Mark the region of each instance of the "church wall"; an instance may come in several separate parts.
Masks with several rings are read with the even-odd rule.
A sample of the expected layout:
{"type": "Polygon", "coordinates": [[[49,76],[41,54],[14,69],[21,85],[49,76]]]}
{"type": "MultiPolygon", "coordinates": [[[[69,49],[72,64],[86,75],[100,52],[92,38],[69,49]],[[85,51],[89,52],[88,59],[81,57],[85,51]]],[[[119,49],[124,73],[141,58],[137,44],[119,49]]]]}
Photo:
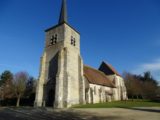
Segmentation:
{"type": "MultiPolygon", "coordinates": [[[[59,71],[57,75],[57,98],[55,105],[55,107],[61,108],[62,107],[70,107],[71,105],[78,104],[83,101],[84,98],[82,94],[85,94],[79,89],[83,89],[84,82],[83,81],[83,69],[82,64],[83,64],[82,60],[80,56],[79,45],[79,41],[80,37],[78,33],[76,32],[71,28],[68,25],[64,24],[62,29],[64,29],[64,40],[63,44],[59,43],[57,43],[53,49],[52,47],[50,51],[48,47],[48,52],[47,50],[49,56],[48,59],[51,59],[53,55],[55,52],[63,47],[63,48],[61,51],[59,63],[59,71]],[[71,36],[75,38],[76,42],[76,45],[71,45],[71,36]],[[80,99],[80,94],[82,95],[80,99]],[[61,93],[58,92],[62,91],[61,92],[61,93]],[[54,48],[54,52],[53,50],[54,48]]],[[[53,32],[55,32],[54,30],[53,32]]]]}
{"type": "Polygon", "coordinates": [[[58,66],[58,72],[56,76],[56,93],[54,107],[57,108],[61,108],[65,107],[67,99],[68,89],[68,81],[66,67],[66,63],[67,61],[65,60],[67,56],[66,48],[63,49],[59,51],[58,66]]]}
{"type": "Polygon", "coordinates": [[[49,79],[48,73],[49,71],[48,72],[49,68],[48,70],[49,66],[49,63],[58,52],[63,49],[64,45],[63,43],[64,39],[64,32],[63,34],[64,25],[60,25],[62,26],[59,26],[55,28],[50,30],[51,31],[46,32],[46,43],[45,47],[46,57],[46,64],[45,62],[46,66],[45,70],[46,72],[45,79],[45,83],[47,83],[49,79]],[[57,43],[55,45],[51,45],[50,43],[52,36],[56,35],[54,34],[57,34],[57,43]]]}
{"type": "Polygon", "coordinates": [[[67,107],[69,107],[74,104],[79,104],[80,95],[79,86],[80,88],[79,83],[79,82],[81,71],[79,71],[79,66],[80,68],[79,63],[80,65],[79,60],[79,56],[76,52],[69,48],[67,48],[67,56],[66,60],[67,62],[66,66],[67,76],[66,76],[68,79],[67,78],[68,82],[68,92],[67,103],[67,107]]]}
{"type": "Polygon", "coordinates": [[[114,83],[116,88],[113,89],[114,94],[113,99],[114,97],[114,101],[118,101],[121,100],[120,95],[120,82],[117,75],[115,74],[113,75],[107,75],[108,78],[114,83]]]}
{"type": "MultiPolygon", "coordinates": [[[[46,32],[46,36],[45,47],[46,48],[50,46],[50,41],[52,37],[53,36],[57,34],[57,43],[59,43],[60,41],[60,43],[64,41],[64,26],[65,28],[64,24],[62,25],[61,25],[57,27],[56,26],[53,30],[52,28],[51,30],[46,32]]],[[[52,46],[50,47],[52,47],[56,45],[56,44],[52,46]]]]}
{"type": "Polygon", "coordinates": [[[127,93],[125,83],[123,78],[119,76],[117,76],[118,81],[119,79],[119,84],[120,90],[119,88],[120,96],[120,100],[127,100],[128,98],[127,97],[127,93]]]}
{"type": "MultiPolygon", "coordinates": [[[[67,25],[65,23],[64,28],[65,26],[64,31],[64,46],[66,49],[66,51],[67,55],[65,61],[67,62],[65,63],[67,74],[66,72],[66,76],[65,76],[68,82],[68,86],[67,90],[68,90],[66,105],[67,103],[67,107],[69,107],[75,104],[79,104],[82,99],[84,98],[81,98],[80,99],[80,94],[82,95],[83,93],[84,92],[80,93],[80,89],[83,87],[82,74],[83,74],[82,70],[83,70],[82,64],[82,60],[80,56],[80,52],[79,48],[80,48],[79,42],[80,38],[79,34],[76,32],[71,28],[67,25]],[[71,38],[72,36],[75,40],[75,45],[71,44],[71,38]]],[[[82,97],[84,96],[81,96],[82,97]]]]}
{"type": "Polygon", "coordinates": [[[99,85],[93,84],[89,84],[89,90],[87,94],[89,94],[86,96],[90,97],[88,99],[88,103],[99,103],[108,102],[112,101],[112,94],[111,96],[112,92],[113,89],[109,87],[99,85]]]}
{"type": "Polygon", "coordinates": [[[45,69],[46,65],[45,67],[46,63],[45,65],[46,59],[46,54],[44,51],[43,57],[42,55],[41,60],[40,65],[41,63],[40,67],[40,71],[39,69],[40,73],[38,74],[40,74],[39,79],[37,83],[36,94],[34,106],[41,107],[43,103],[44,94],[43,87],[44,89],[45,75],[45,69]]]}
{"type": "Polygon", "coordinates": [[[40,74],[37,87],[37,92],[36,97],[35,104],[40,104],[38,105],[34,105],[37,106],[42,106],[42,102],[46,102],[46,98],[44,97],[48,96],[44,94],[46,94],[45,88],[44,90],[44,87],[50,79],[48,75],[49,75],[49,64],[54,57],[58,52],[59,51],[63,48],[64,44],[63,43],[64,37],[63,28],[64,30],[64,25],[62,25],[58,27],[51,30],[47,32],[46,33],[46,37],[44,53],[41,59],[41,63],[40,74]],[[51,46],[50,41],[52,36],[55,35],[56,33],[58,37],[57,42],[57,44],[51,46]]]}
{"type": "Polygon", "coordinates": [[[114,80],[115,82],[116,89],[115,87],[114,92],[115,93],[114,96],[114,100],[117,101],[122,100],[126,100],[127,98],[127,93],[125,85],[124,80],[122,77],[115,75],[110,75],[108,76],[107,76],[110,80],[114,80]]]}
{"type": "Polygon", "coordinates": [[[83,75],[84,75],[83,68],[83,61],[80,55],[79,58],[79,62],[78,60],[79,66],[78,72],[79,70],[78,74],[79,72],[79,79],[78,77],[79,81],[79,97],[80,95],[79,99],[79,103],[81,104],[85,104],[86,103],[85,100],[85,79],[83,75]]]}
{"type": "Polygon", "coordinates": [[[77,53],[80,54],[80,37],[79,33],[78,33],[73,29],[66,24],[64,24],[64,29],[65,29],[64,33],[65,43],[64,41],[65,47],[71,48],[69,49],[73,49],[71,50],[77,53]],[[75,41],[75,45],[72,45],[71,43],[71,39],[72,37],[75,41]]]}

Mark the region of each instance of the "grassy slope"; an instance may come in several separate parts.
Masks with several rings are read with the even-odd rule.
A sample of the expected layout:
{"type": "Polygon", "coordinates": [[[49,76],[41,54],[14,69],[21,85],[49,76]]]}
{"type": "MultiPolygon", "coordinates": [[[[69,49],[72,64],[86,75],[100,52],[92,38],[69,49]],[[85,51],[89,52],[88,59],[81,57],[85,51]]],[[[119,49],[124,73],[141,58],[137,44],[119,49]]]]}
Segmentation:
{"type": "Polygon", "coordinates": [[[94,104],[80,105],[74,106],[74,108],[124,108],[139,107],[160,107],[160,103],[156,102],[153,102],[145,100],[146,101],[142,100],[144,101],[140,100],[135,100],[133,101],[120,101],[114,102],[102,103],[94,104]]]}

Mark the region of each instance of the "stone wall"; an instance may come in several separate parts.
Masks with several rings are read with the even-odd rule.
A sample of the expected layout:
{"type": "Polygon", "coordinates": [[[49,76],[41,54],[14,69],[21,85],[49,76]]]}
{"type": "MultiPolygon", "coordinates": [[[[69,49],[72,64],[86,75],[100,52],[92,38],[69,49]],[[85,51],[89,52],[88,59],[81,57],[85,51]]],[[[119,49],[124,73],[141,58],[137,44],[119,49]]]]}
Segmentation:
{"type": "Polygon", "coordinates": [[[116,88],[114,88],[113,92],[114,90],[114,100],[116,101],[129,99],[127,97],[127,93],[125,85],[124,80],[122,77],[115,74],[116,75],[111,75],[107,76],[111,81],[115,83],[116,88]]]}
{"type": "Polygon", "coordinates": [[[78,32],[77,32],[72,28],[66,24],[62,24],[62,25],[56,27],[46,32],[46,38],[44,54],[41,61],[41,66],[39,79],[37,87],[37,90],[35,104],[37,106],[42,106],[43,101],[45,103],[47,97],[45,89],[49,89],[51,88],[46,88],[44,87],[48,87],[47,84],[51,80],[52,76],[56,82],[55,91],[55,98],[54,107],[56,108],[60,108],[69,107],[75,104],[83,103],[85,102],[84,98],[85,94],[84,88],[83,69],[83,63],[82,59],[80,55],[80,36],[78,32]],[[58,52],[58,63],[51,65],[51,62],[56,55],[58,52]],[[55,44],[53,45],[50,44],[52,36],[56,36],[55,35],[57,36],[57,40],[55,44]],[[56,76],[52,74],[56,73],[55,72],[55,69],[51,67],[55,67],[58,66],[58,70],[56,76]],[[70,40],[74,40],[74,42],[72,41],[70,40]]]}
{"type": "Polygon", "coordinates": [[[113,88],[108,87],[94,84],[89,84],[89,88],[87,92],[86,93],[86,103],[99,103],[108,102],[112,101],[113,97],[113,88]]]}

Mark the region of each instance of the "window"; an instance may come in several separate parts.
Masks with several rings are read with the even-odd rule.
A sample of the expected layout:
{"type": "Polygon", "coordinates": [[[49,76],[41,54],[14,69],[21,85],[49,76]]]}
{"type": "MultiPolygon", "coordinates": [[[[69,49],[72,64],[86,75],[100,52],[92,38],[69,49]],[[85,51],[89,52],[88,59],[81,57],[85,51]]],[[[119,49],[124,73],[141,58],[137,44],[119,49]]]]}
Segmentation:
{"type": "Polygon", "coordinates": [[[72,35],[71,37],[71,45],[76,46],[76,41],[74,37],[72,35]]]}
{"type": "Polygon", "coordinates": [[[57,42],[57,38],[58,40],[57,34],[56,34],[52,36],[50,40],[50,45],[55,45],[57,42]]]}
{"type": "Polygon", "coordinates": [[[96,86],[94,86],[94,95],[96,95],[96,86]]]}

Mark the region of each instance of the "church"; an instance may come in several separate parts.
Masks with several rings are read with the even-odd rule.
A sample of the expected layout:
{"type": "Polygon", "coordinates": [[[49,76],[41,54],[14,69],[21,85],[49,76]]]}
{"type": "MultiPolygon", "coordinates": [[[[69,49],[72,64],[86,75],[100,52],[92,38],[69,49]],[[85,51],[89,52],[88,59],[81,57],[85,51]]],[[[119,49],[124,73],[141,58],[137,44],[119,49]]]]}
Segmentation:
{"type": "Polygon", "coordinates": [[[46,35],[45,48],[43,54],[41,58],[41,63],[39,77],[36,90],[36,96],[34,105],[37,107],[47,106],[51,106],[55,108],[66,108],[70,107],[74,105],[83,104],[90,104],[108,102],[113,101],[126,100],[127,98],[126,88],[123,79],[119,73],[109,64],[105,62],[102,62],[99,68],[100,69],[96,69],[84,64],[81,56],[80,49],[80,33],[69,24],[67,18],[67,9],[66,0],[63,0],[58,24],[46,30],[45,31],[46,35]]]}

